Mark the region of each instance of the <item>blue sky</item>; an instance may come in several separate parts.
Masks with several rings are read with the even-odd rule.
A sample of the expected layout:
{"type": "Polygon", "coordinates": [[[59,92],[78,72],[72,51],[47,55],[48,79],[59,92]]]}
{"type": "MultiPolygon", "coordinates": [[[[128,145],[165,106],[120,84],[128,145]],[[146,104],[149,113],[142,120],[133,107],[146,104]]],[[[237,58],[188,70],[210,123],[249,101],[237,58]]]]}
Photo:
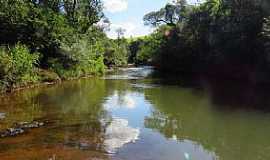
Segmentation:
{"type": "MultiPolygon", "coordinates": [[[[110,20],[111,24],[111,30],[107,32],[107,35],[111,38],[116,38],[116,36],[115,29],[120,27],[125,29],[126,30],[125,37],[134,37],[141,36],[149,34],[152,30],[150,27],[144,26],[143,21],[143,16],[148,13],[152,11],[158,10],[162,7],[166,5],[166,3],[172,0],[103,0],[104,2],[105,14],[110,20]]],[[[189,2],[193,2],[197,0],[195,0],[189,0],[189,2]]]]}

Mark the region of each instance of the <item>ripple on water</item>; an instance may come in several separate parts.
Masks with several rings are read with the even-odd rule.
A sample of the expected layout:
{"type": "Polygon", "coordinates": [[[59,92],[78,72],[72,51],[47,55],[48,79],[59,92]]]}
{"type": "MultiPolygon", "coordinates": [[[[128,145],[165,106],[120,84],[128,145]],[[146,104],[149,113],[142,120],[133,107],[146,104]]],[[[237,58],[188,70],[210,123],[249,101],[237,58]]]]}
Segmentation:
{"type": "Polygon", "coordinates": [[[104,79],[121,80],[132,80],[141,79],[146,77],[150,75],[153,71],[153,67],[149,67],[145,66],[147,67],[130,68],[122,68],[118,69],[118,71],[112,75],[108,75],[104,77],[104,79]]]}

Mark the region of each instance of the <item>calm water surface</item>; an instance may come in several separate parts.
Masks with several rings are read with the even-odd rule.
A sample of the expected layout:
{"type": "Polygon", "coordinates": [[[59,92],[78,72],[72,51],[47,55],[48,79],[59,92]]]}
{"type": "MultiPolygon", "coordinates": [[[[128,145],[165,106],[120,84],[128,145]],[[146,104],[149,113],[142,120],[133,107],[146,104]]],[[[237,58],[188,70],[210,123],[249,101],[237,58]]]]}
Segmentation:
{"type": "Polygon", "coordinates": [[[250,105],[265,106],[270,105],[270,99],[264,91],[241,88],[241,86],[209,86],[205,89],[182,88],[178,85],[163,85],[150,78],[143,78],[151,72],[151,68],[135,68],[131,69],[124,69],[116,74],[100,78],[84,79],[77,81],[65,82],[55,86],[31,89],[5,96],[0,98],[0,129],[6,129],[16,122],[32,121],[36,119],[45,119],[53,122],[42,128],[32,130],[23,135],[15,137],[0,139],[0,160],[7,160],[111,160],[270,160],[270,113],[260,110],[247,109],[250,105]]]}

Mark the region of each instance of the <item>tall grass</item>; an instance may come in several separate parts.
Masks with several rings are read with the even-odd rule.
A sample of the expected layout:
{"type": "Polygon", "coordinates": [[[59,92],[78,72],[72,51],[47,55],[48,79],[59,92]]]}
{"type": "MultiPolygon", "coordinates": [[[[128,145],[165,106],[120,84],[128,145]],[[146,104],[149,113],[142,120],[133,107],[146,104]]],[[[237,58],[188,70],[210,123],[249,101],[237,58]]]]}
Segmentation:
{"type": "Polygon", "coordinates": [[[39,55],[40,54],[36,53],[31,54],[29,50],[26,46],[19,43],[12,47],[13,48],[5,47],[1,47],[0,50],[0,89],[2,89],[10,87],[16,87],[20,85],[24,85],[28,83],[32,83],[38,81],[38,77],[36,67],[38,64],[39,55]]]}

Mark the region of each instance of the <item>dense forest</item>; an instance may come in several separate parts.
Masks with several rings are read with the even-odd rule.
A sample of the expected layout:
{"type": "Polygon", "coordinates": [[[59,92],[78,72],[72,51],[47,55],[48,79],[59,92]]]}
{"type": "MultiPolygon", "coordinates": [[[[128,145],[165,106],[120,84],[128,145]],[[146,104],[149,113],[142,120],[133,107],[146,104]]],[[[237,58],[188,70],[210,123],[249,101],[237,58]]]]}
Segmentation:
{"type": "Polygon", "coordinates": [[[148,13],[143,19],[145,24],[155,28],[155,32],[148,36],[134,40],[130,43],[131,55],[131,59],[139,64],[144,63],[149,63],[154,65],[159,70],[167,75],[186,76],[203,75],[203,76],[244,81],[248,82],[257,83],[266,82],[269,77],[270,65],[270,3],[266,0],[207,0],[195,5],[188,4],[185,0],[179,0],[172,3],[168,4],[159,10],[148,13]]]}
{"type": "Polygon", "coordinates": [[[195,4],[190,4],[183,0],[178,0],[168,4],[159,10],[148,13],[143,18],[145,24],[156,29],[153,33],[144,37],[124,39],[124,29],[117,29],[118,39],[111,39],[107,37],[105,31],[109,29],[110,22],[103,12],[103,5],[101,0],[0,0],[0,80],[0,90],[17,87],[38,82],[49,82],[91,75],[103,74],[108,67],[119,66],[124,66],[129,63],[154,65],[158,71],[167,75],[184,76],[202,75],[213,77],[244,80],[253,83],[266,82],[270,75],[270,3],[266,0],[208,0],[195,4]]]}
{"type": "Polygon", "coordinates": [[[38,82],[46,82],[57,81],[61,79],[66,79],[83,76],[103,74],[107,66],[119,66],[127,64],[127,55],[128,47],[120,31],[118,39],[112,40],[107,37],[104,31],[108,28],[109,20],[104,16],[102,2],[99,0],[0,0],[0,42],[1,46],[0,53],[0,88],[4,89],[17,87],[38,82]]]}

